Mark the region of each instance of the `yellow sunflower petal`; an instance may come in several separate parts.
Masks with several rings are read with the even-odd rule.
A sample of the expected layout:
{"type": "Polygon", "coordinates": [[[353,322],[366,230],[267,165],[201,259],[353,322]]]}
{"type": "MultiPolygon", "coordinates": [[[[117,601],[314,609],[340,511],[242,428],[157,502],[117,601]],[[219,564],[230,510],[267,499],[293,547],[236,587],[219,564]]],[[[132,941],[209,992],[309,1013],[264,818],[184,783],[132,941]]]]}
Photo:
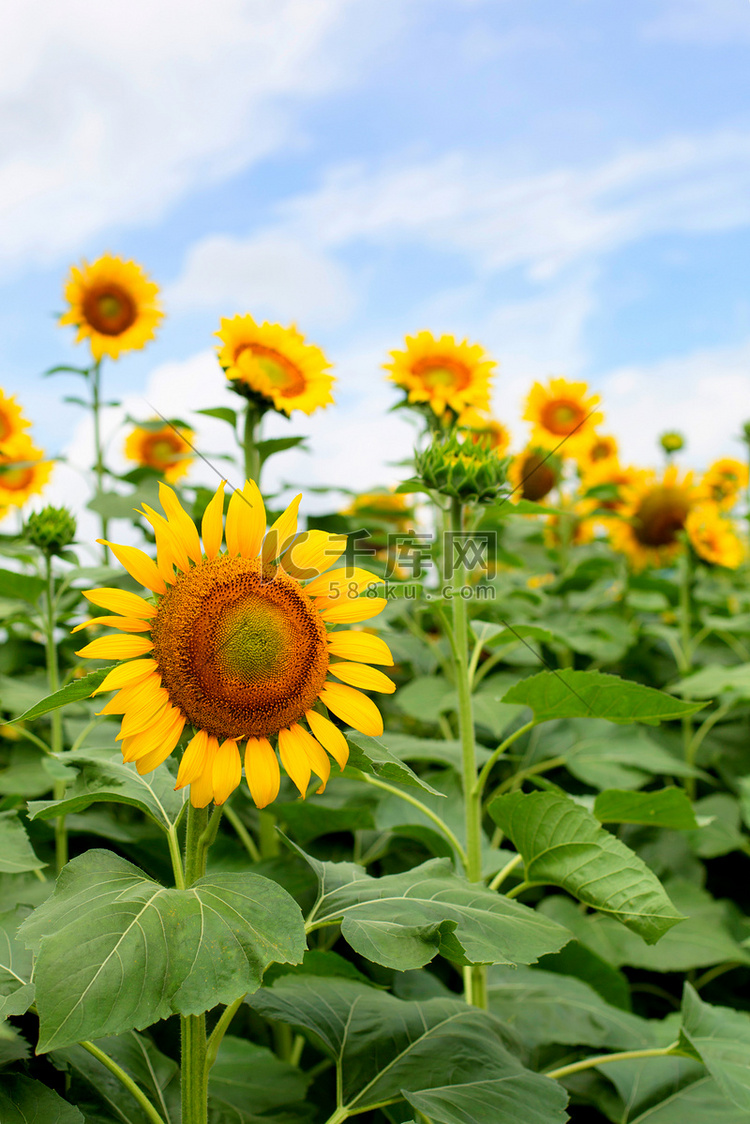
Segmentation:
{"type": "Polygon", "coordinates": [[[265,738],[248,738],[245,750],[245,776],[253,800],[258,808],[263,808],[275,800],[278,794],[280,785],[280,772],[277,757],[269,741],[265,738]]]}
{"type": "Polygon", "coordinates": [[[155,659],[142,659],[119,665],[113,668],[98,687],[92,692],[92,696],[108,691],[115,690],[132,685],[147,678],[159,669],[155,659]]]}
{"type": "Polygon", "coordinates": [[[326,623],[341,624],[350,624],[362,622],[378,615],[387,606],[387,598],[363,596],[358,598],[340,603],[329,605],[320,612],[321,617],[326,623]]]}
{"type": "Polygon", "coordinates": [[[156,606],[151,604],[143,598],[133,593],[116,589],[102,588],[98,588],[83,591],[83,596],[94,604],[111,612],[120,614],[130,617],[140,617],[147,619],[154,617],[158,611],[156,606]]]}
{"type": "Polygon", "coordinates": [[[304,748],[290,729],[281,729],[278,736],[279,753],[281,758],[282,765],[304,799],[310,779],[311,771],[309,760],[304,748]]]}
{"type": "Polygon", "coordinates": [[[221,547],[223,532],[223,514],[225,481],[222,480],[215,494],[209,502],[204,513],[201,525],[201,531],[205,553],[209,559],[213,559],[218,554],[221,547]]]}
{"type": "Polygon", "coordinates": [[[120,731],[116,737],[116,741],[124,740],[145,731],[162,720],[167,710],[172,707],[168,692],[162,687],[159,692],[142,703],[128,709],[123,716],[120,731]]]}
{"type": "Polygon", "coordinates": [[[370,663],[392,666],[394,661],[391,653],[387,645],[381,638],[369,633],[350,631],[329,633],[328,640],[330,654],[355,662],[370,663]]]}
{"type": "Polygon", "coordinates": [[[124,660],[143,655],[152,650],[153,644],[151,640],[144,637],[122,635],[97,638],[75,654],[88,658],[103,659],[120,659],[124,660]]]}
{"type": "Polygon", "coordinates": [[[321,785],[315,792],[322,793],[325,789],[330,773],[330,760],[323,748],[301,725],[295,724],[290,728],[290,732],[295,738],[298,744],[303,750],[313,771],[317,774],[321,781],[321,785]]]}
{"type": "Polygon", "coordinates": [[[119,689],[117,693],[102,709],[98,714],[124,714],[131,708],[141,704],[151,697],[159,697],[161,677],[155,674],[150,674],[146,678],[119,689]]]}
{"type": "Polygon", "coordinates": [[[238,554],[247,558],[256,558],[265,527],[265,508],[256,485],[249,480],[242,491],[236,489],[232,494],[229,502],[226,521],[225,536],[228,553],[233,556],[238,554]],[[262,521],[262,528],[259,534],[259,526],[262,521]]]}
{"type": "Polygon", "coordinates": [[[134,547],[115,544],[102,539],[96,541],[103,545],[108,545],[117,559],[130,575],[140,584],[156,593],[162,594],[166,593],[166,586],[155,563],[142,551],[134,547]]]}
{"type": "Polygon", "coordinates": [[[148,505],[143,503],[144,515],[154,530],[158,552],[166,555],[167,559],[184,572],[189,571],[190,565],[187,549],[181,537],[167,520],[148,505]]]}
{"type": "Polygon", "coordinates": [[[346,723],[362,733],[372,736],[380,736],[383,732],[382,716],[371,699],[352,687],[336,683],[327,683],[319,696],[324,705],[346,723]]]}
{"type": "Polygon", "coordinates": [[[186,719],[179,713],[168,730],[162,737],[160,745],[150,752],[136,759],[136,769],[141,776],[150,772],[164,762],[174,749],[182,733],[186,719]]]}
{"type": "Polygon", "coordinates": [[[197,528],[193,520],[183,508],[175,492],[167,484],[159,483],[159,496],[162,506],[168,517],[168,522],[183,545],[190,559],[197,564],[201,562],[203,554],[197,528]]]}
{"type": "Polygon", "coordinates": [[[199,808],[206,807],[213,799],[213,785],[212,781],[213,763],[215,757],[218,752],[219,743],[217,738],[209,735],[205,766],[201,774],[191,783],[190,792],[190,801],[193,806],[199,808]]]}
{"type": "Polygon", "coordinates": [[[300,493],[288,506],[270,528],[263,544],[261,556],[263,562],[268,563],[281,556],[289,545],[289,541],[296,534],[299,504],[302,498],[300,493]]]}
{"type": "Polygon", "coordinates": [[[199,730],[189,742],[184,752],[180,764],[175,789],[177,790],[194,781],[203,773],[207,762],[209,734],[204,730],[199,730]]]}
{"type": "Polygon", "coordinates": [[[158,715],[155,721],[151,721],[147,727],[142,729],[123,740],[121,747],[123,758],[126,762],[133,761],[159,748],[178,718],[182,718],[184,726],[184,718],[178,709],[168,704],[158,715]]]}
{"type": "Polygon", "coordinates": [[[394,693],[395,685],[385,674],[380,671],[360,663],[351,663],[341,662],[330,664],[329,669],[330,673],[349,685],[366,690],[372,690],[384,693],[394,693]]]}
{"type": "Polygon", "coordinates": [[[345,767],[349,754],[349,748],[345,738],[340,729],[332,723],[330,719],[312,710],[307,712],[305,716],[314,736],[333,757],[341,770],[345,767]]]}
{"type": "Polygon", "coordinates": [[[117,628],[125,632],[131,632],[135,633],[140,632],[150,631],[151,625],[149,622],[138,618],[114,616],[102,616],[89,619],[76,626],[71,631],[71,635],[85,628],[95,625],[117,628]]]}
{"type": "Polygon", "coordinates": [[[214,758],[212,772],[212,783],[214,791],[214,800],[217,805],[223,804],[240,783],[242,778],[242,769],[240,756],[236,740],[227,739],[220,746],[214,758]]]}
{"type": "Polygon", "coordinates": [[[354,567],[342,567],[327,572],[316,578],[305,586],[305,592],[312,597],[323,597],[335,601],[347,598],[352,599],[370,584],[380,584],[383,578],[366,570],[354,567]]]}
{"type": "Polygon", "coordinates": [[[311,530],[302,533],[282,556],[281,564],[285,571],[300,581],[313,577],[333,564],[346,549],[346,535],[334,535],[321,530],[311,530]]]}

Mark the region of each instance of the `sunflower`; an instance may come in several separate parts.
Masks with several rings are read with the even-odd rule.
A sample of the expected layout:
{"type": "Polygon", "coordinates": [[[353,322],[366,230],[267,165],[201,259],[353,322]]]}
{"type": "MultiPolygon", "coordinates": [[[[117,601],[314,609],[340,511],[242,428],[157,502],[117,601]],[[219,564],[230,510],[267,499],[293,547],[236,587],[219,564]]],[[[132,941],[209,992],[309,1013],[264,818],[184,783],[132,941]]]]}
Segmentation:
{"type": "Polygon", "coordinates": [[[331,388],[335,380],[328,370],[331,366],[321,349],[306,342],[303,335],[293,326],[285,328],[278,324],[258,323],[248,314],[230,319],[222,318],[220,331],[216,333],[221,342],[218,352],[219,361],[234,389],[245,396],[259,399],[262,406],[290,415],[295,409],[310,415],[317,409],[333,403],[331,388]]]}
{"type": "Polygon", "coordinates": [[[304,798],[313,770],[324,788],[330,772],[329,753],[343,769],[348,753],[346,740],[327,712],[368,735],[382,734],[382,718],[373,701],[358,689],[393,692],[392,680],[368,664],[392,665],[392,656],[381,638],[358,631],[328,631],[331,625],[360,623],[380,613],[387,600],[360,594],[379,579],[366,571],[351,568],[323,571],[344,552],[346,538],[315,530],[296,537],[298,496],[267,532],[263,500],[252,480],[229,500],[224,533],[227,548],[222,552],[223,483],[210,501],[202,520],[202,546],[196,527],[168,486],[160,484],[160,498],[166,517],[143,505],[156,536],[157,562],[135,547],[107,544],[131,576],[155,595],[151,600],[117,589],[94,589],[84,592],[89,601],[113,614],[85,622],[120,629],[118,634],[93,640],[77,654],[88,658],[121,660],[94,692],[119,690],[101,713],[123,715],[119,739],[124,757],[145,774],[163,762],[178,744],[186,727],[193,730],[181,759],[176,788],[189,785],[192,805],[222,804],[241,781],[240,743],[244,743],[245,776],[253,799],[260,808],[275,800],[281,778],[273,738],[284,768],[304,798]]]}
{"type": "Polygon", "coordinates": [[[15,396],[6,396],[0,388],[0,450],[4,447],[5,443],[20,434],[30,426],[30,422],[24,418],[21,407],[17,402],[15,396]]]}
{"type": "Polygon", "coordinates": [[[98,362],[105,354],[116,360],[123,351],[142,349],[153,337],[163,315],[157,300],[158,286],[149,280],[144,270],[134,262],[106,254],[90,264],[84,261],[80,268],[73,266],[65,286],[64,294],[70,308],[59,320],[60,325],[73,324],[78,330],[76,343],[88,337],[93,357],[98,362]]]}
{"type": "Polygon", "coordinates": [[[729,519],[722,515],[714,503],[699,503],[688,514],[685,525],[689,541],[695,552],[705,561],[731,569],[736,569],[744,559],[744,547],[729,519]]]}
{"type": "Polygon", "coordinates": [[[193,431],[183,426],[164,425],[158,428],[136,426],[127,437],[124,448],[125,455],[140,466],[152,468],[162,473],[168,482],[175,482],[186,474],[194,457],[190,444],[194,437],[193,431]]]}
{"type": "Polygon", "coordinates": [[[584,478],[594,469],[606,465],[613,466],[618,464],[618,443],[614,436],[586,430],[581,436],[574,434],[569,443],[564,448],[569,449],[570,454],[577,462],[579,471],[584,478]]]}
{"type": "Polygon", "coordinates": [[[574,434],[581,438],[592,431],[603,419],[603,415],[595,410],[600,401],[599,395],[588,395],[587,383],[580,382],[569,382],[563,378],[551,378],[545,386],[538,382],[534,384],[527,399],[524,419],[534,423],[533,439],[554,437],[558,443],[565,438],[574,434]]]}
{"type": "Polygon", "coordinates": [[[0,509],[9,506],[21,507],[30,496],[42,491],[50,476],[52,469],[52,462],[44,460],[43,451],[35,446],[28,435],[21,433],[8,440],[3,441],[0,447],[0,509]]]}
{"type": "Polygon", "coordinates": [[[487,356],[480,344],[458,343],[452,335],[443,335],[438,338],[423,330],[415,336],[406,338],[406,351],[391,351],[392,362],[383,365],[391,373],[389,377],[396,385],[407,391],[407,401],[411,404],[427,404],[438,418],[442,418],[449,408],[458,417],[470,407],[486,414],[489,410],[490,378],[496,363],[487,356]]]}
{"type": "Polygon", "coordinates": [[[584,497],[581,501],[582,510],[588,514],[598,510],[615,513],[621,510],[626,501],[626,495],[644,475],[643,470],[628,466],[622,466],[615,458],[613,461],[605,460],[591,466],[584,475],[582,486],[584,497]],[[594,495],[588,495],[592,490],[596,490],[594,495]]]}
{"type": "Polygon", "coordinates": [[[523,499],[538,502],[545,498],[560,482],[562,469],[561,462],[556,455],[543,447],[531,445],[513,459],[508,477],[512,487],[512,493],[523,499]]]}
{"type": "Polygon", "coordinates": [[[677,467],[671,464],[660,478],[653,472],[642,472],[634,483],[623,491],[623,502],[619,512],[624,518],[612,522],[612,545],[628,555],[636,569],[642,569],[649,565],[667,565],[682,548],[680,533],[684,530],[687,518],[696,500],[696,494],[690,473],[680,479],[677,467]]]}
{"type": "Polygon", "coordinates": [[[706,472],[699,486],[701,495],[725,509],[731,509],[735,504],[741,490],[747,488],[749,473],[748,466],[741,461],[731,458],[722,458],[712,464],[706,472]]]}
{"type": "Polygon", "coordinates": [[[492,449],[497,453],[498,457],[502,457],[506,454],[511,442],[511,434],[507,427],[502,423],[492,418],[486,418],[473,411],[467,411],[458,421],[459,427],[467,429],[469,438],[476,444],[482,444],[486,447],[492,449]]]}

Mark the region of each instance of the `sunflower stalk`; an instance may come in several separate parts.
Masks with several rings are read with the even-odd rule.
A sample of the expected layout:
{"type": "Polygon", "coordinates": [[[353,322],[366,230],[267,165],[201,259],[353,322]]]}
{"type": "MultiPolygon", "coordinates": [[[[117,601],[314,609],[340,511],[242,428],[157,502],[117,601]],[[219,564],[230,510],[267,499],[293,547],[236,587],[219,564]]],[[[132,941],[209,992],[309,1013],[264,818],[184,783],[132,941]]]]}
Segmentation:
{"type": "Polygon", "coordinates": [[[259,431],[262,415],[257,406],[252,402],[248,400],[245,415],[243,441],[242,445],[244,461],[244,472],[246,480],[254,480],[260,489],[261,460],[257,444],[259,437],[259,431]]]}
{"type": "MultiPolygon", "coordinates": [[[[55,581],[51,553],[45,553],[45,572],[46,582],[45,605],[46,613],[45,618],[46,662],[49,694],[54,694],[59,688],[60,683],[57,645],[55,637],[56,619],[56,600],[55,581]]],[[[65,816],[57,816],[55,823],[55,839],[56,867],[58,874],[68,861],[68,843],[65,816]]],[[[62,711],[56,708],[51,715],[51,752],[58,755],[63,749],[62,711]]],[[[65,797],[66,786],[64,781],[55,781],[53,791],[54,799],[59,801],[65,797]]]]}
{"type": "MultiPolygon", "coordinates": [[[[182,1124],[207,1124],[208,1078],[206,1024],[205,1014],[181,1016],[181,1080],[182,1124]]],[[[188,807],[185,847],[185,884],[188,888],[205,874],[208,848],[206,841],[210,828],[207,808],[197,809],[191,803],[188,807]]]]}
{"type": "MultiPolygon", "coordinates": [[[[104,463],[100,416],[101,404],[101,358],[93,364],[89,374],[92,392],[91,405],[94,439],[95,459],[94,463],[95,483],[95,495],[97,500],[102,498],[104,491],[103,481],[106,471],[104,463]]],[[[108,520],[106,516],[100,514],[101,528],[101,539],[108,539],[108,520]]],[[[103,560],[106,564],[108,560],[108,547],[103,545],[103,560]]]]}
{"type": "MultiPolygon", "coordinates": [[[[680,652],[679,671],[682,676],[689,674],[692,667],[692,659],[694,647],[692,639],[692,594],[693,572],[692,554],[689,544],[686,543],[680,566],[679,607],[680,652]]],[[[682,720],[682,730],[685,761],[690,765],[694,756],[693,739],[693,725],[691,716],[684,716],[682,720]]],[[[696,785],[694,777],[686,777],[686,791],[691,799],[695,799],[696,785]]]]}

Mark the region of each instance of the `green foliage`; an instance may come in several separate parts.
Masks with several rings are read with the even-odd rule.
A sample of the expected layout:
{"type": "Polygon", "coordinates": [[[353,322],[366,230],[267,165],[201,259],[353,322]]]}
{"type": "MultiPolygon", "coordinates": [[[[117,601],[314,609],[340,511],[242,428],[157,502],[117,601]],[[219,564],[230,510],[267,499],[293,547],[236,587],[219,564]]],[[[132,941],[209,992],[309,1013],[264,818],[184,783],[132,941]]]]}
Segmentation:
{"type": "Polygon", "coordinates": [[[15,811],[0,812],[0,873],[9,873],[13,874],[42,869],[46,864],[38,859],[33,850],[23,825],[20,821],[15,811]]]}
{"type": "Polygon", "coordinates": [[[505,694],[503,702],[524,704],[533,711],[535,720],[539,723],[553,719],[582,717],[601,718],[613,723],[624,724],[639,722],[650,725],[690,715],[701,709],[704,704],[678,700],[665,693],[613,675],[606,675],[596,671],[581,672],[564,669],[558,672],[545,671],[523,680],[505,694]]]}
{"type": "Polygon", "coordinates": [[[89,698],[106,677],[113,665],[109,665],[91,672],[81,678],[73,680],[57,691],[36,702],[18,717],[18,721],[30,721],[75,702],[89,698]]]}
{"type": "Polygon", "coordinates": [[[19,1074],[4,1075],[0,1090],[0,1118],[4,1124],[84,1124],[84,1117],[78,1109],[41,1082],[30,1079],[19,1074]]]}

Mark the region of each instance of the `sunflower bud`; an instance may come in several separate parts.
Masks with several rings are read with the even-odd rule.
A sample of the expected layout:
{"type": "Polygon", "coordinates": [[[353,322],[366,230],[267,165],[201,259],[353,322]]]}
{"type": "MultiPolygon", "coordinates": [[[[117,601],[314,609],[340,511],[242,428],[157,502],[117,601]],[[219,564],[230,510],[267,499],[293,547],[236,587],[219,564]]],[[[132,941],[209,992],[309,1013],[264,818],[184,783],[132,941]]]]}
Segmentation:
{"type": "Polygon", "coordinates": [[[58,554],[73,542],[75,538],[77,527],[75,518],[67,508],[58,508],[48,505],[38,512],[32,513],[27,521],[25,535],[28,540],[46,554],[51,555],[58,554]]]}
{"type": "Polygon", "coordinates": [[[499,491],[506,482],[508,460],[499,458],[494,450],[470,440],[460,441],[455,434],[446,440],[439,437],[422,453],[417,453],[415,462],[418,475],[428,489],[468,502],[489,503],[496,499],[499,491]]]}
{"type": "Polygon", "coordinates": [[[684,449],[685,445],[685,440],[683,435],[676,431],[669,431],[660,436],[659,441],[662,448],[667,455],[671,455],[684,449]]]}

